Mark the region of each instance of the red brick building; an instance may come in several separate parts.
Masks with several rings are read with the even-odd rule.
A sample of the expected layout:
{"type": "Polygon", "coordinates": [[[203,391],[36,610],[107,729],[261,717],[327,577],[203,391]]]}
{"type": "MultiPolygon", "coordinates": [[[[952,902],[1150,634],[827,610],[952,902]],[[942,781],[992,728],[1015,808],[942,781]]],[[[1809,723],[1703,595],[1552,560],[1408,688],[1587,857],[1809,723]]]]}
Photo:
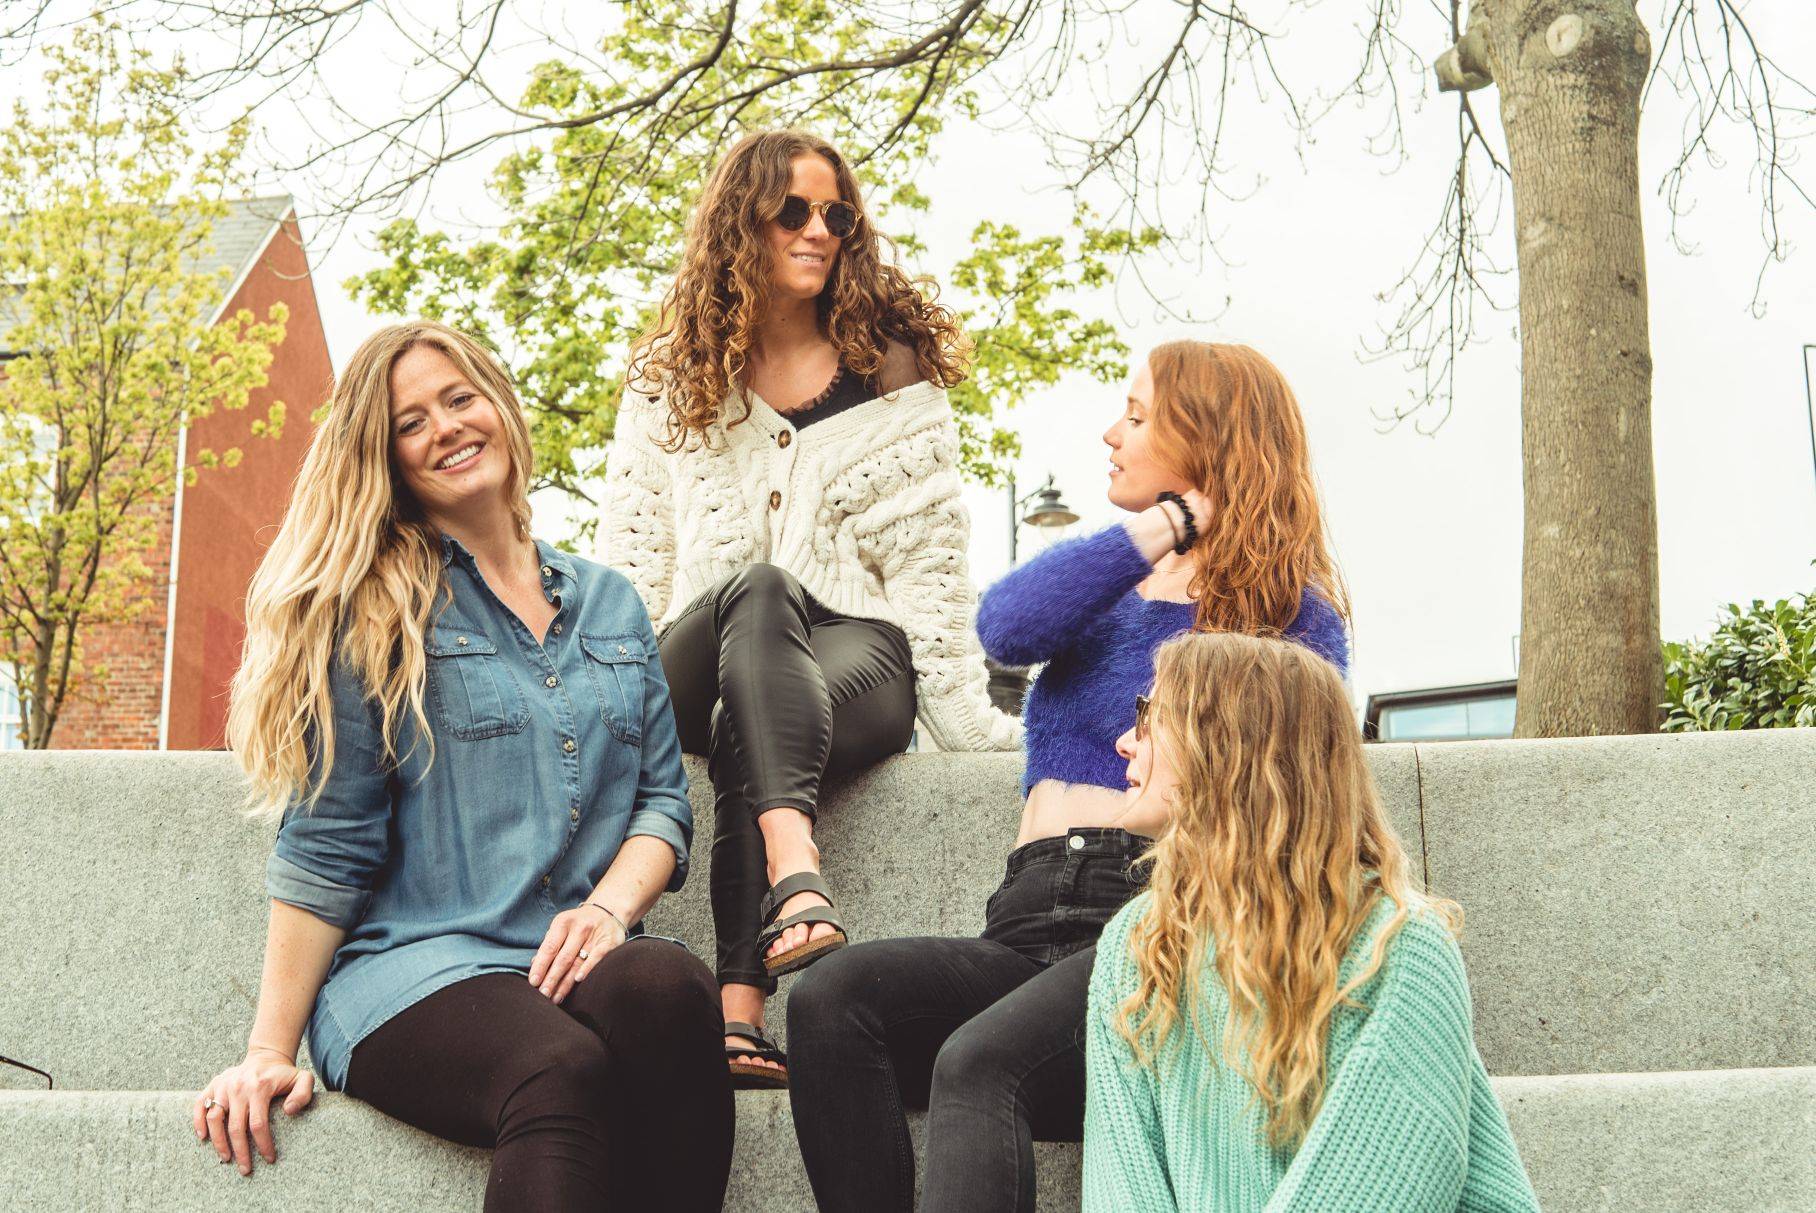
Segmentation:
{"type": "Polygon", "coordinates": [[[142,559],[154,574],[143,587],[153,602],[131,623],[96,627],[80,634],[86,660],[108,666],[106,684],[75,687],[58,720],[52,743],[58,749],[202,749],[223,747],[227,691],[244,642],[244,592],[281,517],[312,432],[308,416],[332,391],[332,366],[292,200],[282,196],[245,199],[215,226],[212,268],[225,267],[233,274],[211,322],[245,308],[262,318],[276,301],[289,307],[285,338],[274,354],[266,386],[253,394],[245,411],[215,411],[184,432],[179,451],[240,447],[245,457],[237,467],[202,470],[194,486],[177,485],[169,498],[155,503],[158,539],[142,559]],[[278,399],[287,405],[287,422],[278,440],[251,437],[250,426],[278,399]]]}

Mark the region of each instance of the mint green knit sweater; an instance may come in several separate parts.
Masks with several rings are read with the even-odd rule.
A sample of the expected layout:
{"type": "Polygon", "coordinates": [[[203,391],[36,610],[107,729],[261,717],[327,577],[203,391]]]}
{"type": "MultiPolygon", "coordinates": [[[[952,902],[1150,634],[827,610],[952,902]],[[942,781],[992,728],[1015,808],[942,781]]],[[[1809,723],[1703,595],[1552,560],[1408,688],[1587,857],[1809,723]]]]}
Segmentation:
{"type": "MultiPolygon", "coordinates": [[[[1387,1213],[1537,1213],[1537,1202],[1474,1043],[1469,995],[1459,950],[1446,928],[1429,913],[1414,913],[1390,941],[1382,967],[1354,996],[1365,1007],[1337,1009],[1328,1035],[1326,1099],[1308,1135],[1296,1150],[1270,1148],[1250,1085],[1218,1057],[1230,1006],[1220,980],[1208,961],[1201,987],[1203,1044],[1187,1020],[1170,1035],[1155,1068],[1138,1067],[1112,1016],[1138,983],[1127,940],[1152,898],[1144,893],[1123,909],[1102,932],[1089,991],[1083,1213],[1387,1213]]],[[[1385,899],[1360,931],[1340,969],[1345,981],[1366,963],[1376,934],[1393,909],[1385,899]]]]}

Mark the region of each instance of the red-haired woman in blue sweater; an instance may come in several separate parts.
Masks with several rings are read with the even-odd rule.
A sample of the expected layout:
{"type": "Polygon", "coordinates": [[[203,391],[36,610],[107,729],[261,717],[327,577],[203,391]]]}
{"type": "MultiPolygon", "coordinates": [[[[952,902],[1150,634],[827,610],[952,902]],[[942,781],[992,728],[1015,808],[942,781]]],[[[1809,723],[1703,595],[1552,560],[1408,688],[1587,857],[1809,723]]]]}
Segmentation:
{"type": "Polygon", "coordinates": [[[1262,354],[1243,346],[1181,341],[1157,347],[1136,374],[1121,415],[1103,436],[1110,449],[1109,500],[1132,516],[1096,535],[1056,546],[1002,578],[982,599],[976,624],[986,652],[1006,665],[1043,665],[1024,706],[1027,756],[1021,829],[979,939],[897,939],[858,944],[825,959],[794,986],[788,1008],[792,1103],[799,1141],[821,1212],[909,1210],[914,1200],[913,1150],[903,1109],[925,1103],[929,1110],[922,1211],[1034,1209],[1033,1140],[1079,1140],[1085,1100],[1083,1021],[1097,935],[1146,878],[1132,867],[1164,820],[1129,811],[1125,764],[1116,739],[1133,725],[1134,698],[1152,685],[1155,649],[1170,637],[1193,630],[1281,636],[1301,643],[1345,670],[1347,602],[1326,542],[1302,418],[1284,377],[1262,354]]]}

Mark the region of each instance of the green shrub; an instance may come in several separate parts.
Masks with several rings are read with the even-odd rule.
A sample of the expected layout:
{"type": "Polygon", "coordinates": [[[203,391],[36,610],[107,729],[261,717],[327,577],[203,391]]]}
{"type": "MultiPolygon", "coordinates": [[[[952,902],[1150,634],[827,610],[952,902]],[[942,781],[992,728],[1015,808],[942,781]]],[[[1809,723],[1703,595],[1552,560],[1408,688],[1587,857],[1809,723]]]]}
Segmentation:
{"type": "Polygon", "coordinates": [[[1708,641],[1664,644],[1666,674],[1665,731],[1701,731],[1780,727],[1816,726],[1816,599],[1802,595],[1769,605],[1756,599],[1747,611],[1731,603],[1708,641]]]}

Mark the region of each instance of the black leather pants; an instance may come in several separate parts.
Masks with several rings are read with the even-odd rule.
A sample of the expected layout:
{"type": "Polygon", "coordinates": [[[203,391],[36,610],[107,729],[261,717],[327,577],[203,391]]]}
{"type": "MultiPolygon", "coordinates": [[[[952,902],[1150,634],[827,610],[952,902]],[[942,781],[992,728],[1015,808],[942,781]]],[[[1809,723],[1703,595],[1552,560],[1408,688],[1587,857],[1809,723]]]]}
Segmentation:
{"type": "Polygon", "coordinates": [[[773,565],[755,563],[697,599],[662,633],[660,651],[684,751],[706,756],[715,791],[716,823],[709,882],[718,943],[717,980],[775,990],[756,950],[759,902],[768,886],[765,848],[755,815],[781,806],[816,815],[822,776],[851,773],[905,748],[912,734],[916,704],[910,649],[900,628],[887,622],[840,617],[812,599],[789,573],[773,565]]]}

